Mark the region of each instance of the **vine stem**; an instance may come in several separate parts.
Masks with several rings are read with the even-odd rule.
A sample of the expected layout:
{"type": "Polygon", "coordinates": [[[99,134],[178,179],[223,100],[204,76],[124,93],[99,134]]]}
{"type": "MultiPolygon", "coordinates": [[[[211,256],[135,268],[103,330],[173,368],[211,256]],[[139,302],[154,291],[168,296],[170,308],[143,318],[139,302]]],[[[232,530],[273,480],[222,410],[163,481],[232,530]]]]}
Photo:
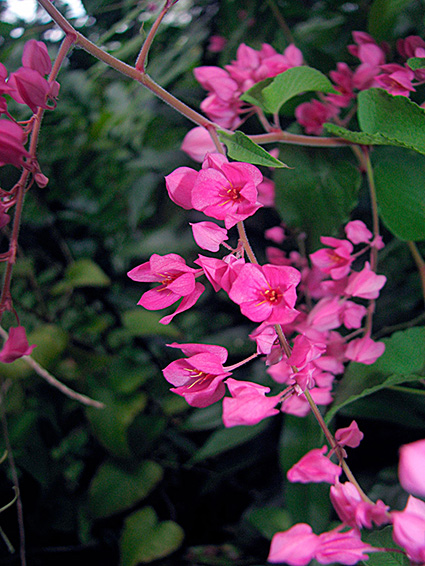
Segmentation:
{"type": "Polygon", "coordinates": [[[168,11],[170,7],[168,0],[167,1],[151,28],[143,44],[135,63],[135,68],[141,72],[145,72],[145,67],[148,54],[153,41],[159,27],[164,17],[168,11]]]}
{"type": "Polygon", "coordinates": [[[407,244],[415,262],[420,276],[423,296],[425,302],[425,262],[420,253],[414,241],[408,241],[407,244]]]}

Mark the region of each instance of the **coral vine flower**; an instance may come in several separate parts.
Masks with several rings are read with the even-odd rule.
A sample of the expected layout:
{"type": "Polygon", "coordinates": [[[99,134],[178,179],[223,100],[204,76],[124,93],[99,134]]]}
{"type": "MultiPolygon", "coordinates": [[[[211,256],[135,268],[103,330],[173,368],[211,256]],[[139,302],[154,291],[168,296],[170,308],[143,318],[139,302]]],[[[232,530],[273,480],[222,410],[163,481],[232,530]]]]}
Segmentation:
{"type": "Polygon", "coordinates": [[[9,335],[3,346],[2,350],[0,352],[0,362],[7,363],[11,363],[23,356],[30,355],[36,346],[37,345],[29,345],[26,335],[25,328],[21,326],[15,327],[11,327],[9,331],[9,335]]]}
{"type": "Polygon", "coordinates": [[[348,283],[345,289],[345,295],[350,296],[368,299],[376,299],[379,295],[379,293],[386,281],[386,277],[382,275],[377,275],[370,267],[370,263],[366,261],[365,266],[361,272],[356,272],[351,274],[348,279],[348,283]]]}
{"type": "Polygon", "coordinates": [[[350,360],[368,365],[372,364],[385,352],[385,344],[382,342],[375,342],[368,336],[363,336],[365,337],[353,340],[349,343],[345,352],[346,358],[350,360]]]}
{"type": "Polygon", "coordinates": [[[203,249],[214,252],[218,251],[221,244],[228,239],[227,230],[226,230],[211,222],[199,222],[197,223],[190,223],[195,241],[203,249]]]}
{"type": "Polygon", "coordinates": [[[219,346],[196,344],[185,344],[181,345],[173,343],[169,346],[182,349],[185,354],[191,357],[177,360],[169,364],[163,371],[164,376],[167,381],[176,387],[170,390],[185,398],[189,405],[201,408],[211,405],[223,397],[225,392],[223,380],[232,374],[222,367],[227,358],[227,350],[219,346]]]}
{"type": "Polygon", "coordinates": [[[332,247],[329,249],[321,249],[309,255],[314,266],[319,268],[325,273],[330,274],[332,279],[337,280],[346,276],[349,272],[354,259],[351,255],[353,251],[353,245],[347,240],[342,240],[331,237],[321,237],[321,243],[332,247]]]}
{"type": "Polygon", "coordinates": [[[425,497],[425,439],[404,445],[400,449],[399,469],[398,472],[400,483],[405,490],[411,494],[416,495],[421,497],[425,497]]]}
{"type": "Polygon", "coordinates": [[[360,430],[356,422],[354,419],[348,427],[338,429],[335,433],[335,439],[340,446],[348,446],[352,448],[358,447],[364,435],[360,430]]]}
{"type": "Polygon", "coordinates": [[[325,455],[328,447],[324,446],[320,449],[312,449],[287,471],[287,479],[292,482],[309,483],[319,483],[324,482],[334,484],[337,478],[341,475],[342,471],[341,467],[333,463],[325,455]]]}
{"type": "Polygon", "coordinates": [[[425,563],[425,502],[415,498],[411,495],[404,510],[400,512],[395,511],[391,513],[393,525],[393,537],[394,541],[405,549],[408,557],[411,561],[420,564],[425,563]]]}
{"type": "Polygon", "coordinates": [[[17,124],[5,119],[0,119],[0,166],[7,164],[11,164],[19,168],[24,164],[24,158],[28,158],[31,156],[24,147],[25,135],[23,129],[17,124]]]}
{"type": "Polygon", "coordinates": [[[183,297],[182,301],[174,314],[162,318],[160,322],[164,324],[168,324],[176,314],[188,309],[194,304],[205,289],[201,283],[195,281],[196,276],[202,273],[202,269],[195,269],[187,266],[185,260],[176,254],[168,254],[161,256],[157,254],[153,254],[148,262],[143,263],[129,271],[128,275],[132,280],[140,282],[160,282],[161,285],[144,293],[138,303],[145,308],[151,310],[155,310],[165,308],[173,304],[183,297]]]}
{"type": "Polygon", "coordinates": [[[220,220],[224,220],[226,228],[230,228],[239,222],[254,214],[262,205],[258,201],[258,186],[263,180],[262,174],[255,166],[245,163],[218,163],[211,167],[203,168],[199,173],[192,191],[192,204],[195,209],[203,212],[207,215],[220,220]]]}
{"type": "Polygon", "coordinates": [[[241,425],[254,425],[266,418],[279,413],[279,410],[275,408],[280,400],[280,395],[270,397],[266,397],[266,393],[270,393],[270,388],[251,382],[237,380],[230,378],[226,380],[226,384],[232,396],[223,398],[223,422],[226,427],[231,427],[241,425]]]}
{"type": "Polygon", "coordinates": [[[297,317],[298,311],[294,307],[297,297],[295,288],[301,277],[299,271],[294,268],[285,266],[275,266],[268,264],[261,266],[253,264],[245,264],[242,268],[228,295],[234,302],[240,305],[242,313],[250,319],[256,322],[261,322],[265,321],[269,324],[283,324],[291,322],[297,317]]]}

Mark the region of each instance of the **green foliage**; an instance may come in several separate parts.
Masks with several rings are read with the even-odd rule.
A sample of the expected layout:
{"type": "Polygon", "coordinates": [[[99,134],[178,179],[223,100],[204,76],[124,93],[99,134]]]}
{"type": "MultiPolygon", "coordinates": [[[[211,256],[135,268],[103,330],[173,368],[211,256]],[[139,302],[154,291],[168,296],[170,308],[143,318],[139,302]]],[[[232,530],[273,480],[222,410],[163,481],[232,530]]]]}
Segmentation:
{"type": "Polygon", "coordinates": [[[287,170],[276,172],[275,179],[277,184],[276,205],[279,212],[290,226],[307,233],[307,245],[312,252],[319,244],[320,235],[335,235],[343,223],[347,221],[351,212],[356,205],[361,182],[360,173],[352,163],[343,159],[335,159],[329,150],[322,150],[299,148],[285,148],[282,152],[282,156],[291,168],[287,170]]]}
{"type": "Polygon", "coordinates": [[[130,515],[126,520],[123,533],[121,539],[121,566],[135,566],[141,563],[149,563],[169,555],[178,549],[183,541],[184,535],[182,528],[176,523],[172,521],[165,521],[159,522],[156,513],[152,507],[144,507],[144,508],[130,515]]]}
{"type": "Polygon", "coordinates": [[[228,150],[228,156],[233,159],[239,161],[252,163],[252,164],[278,168],[287,167],[284,163],[275,158],[260,146],[251,141],[243,132],[237,131],[231,134],[219,130],[218,133],[221,142],[225,144],[228,150]]]}
{"type": "Polygon", "coordinates": [[[412,0],[374,0],[370,8],[368,23],[368,32],[378,41],[389,40],[393,35],[393,31],[397,20],[404,8],[410,4],[412,0]]]}
{"type": "Polygon", "coordinates": [[[336,92],[328,78],[319,71],[311,67],[304,66],[291,68],[271,79],[267,79],[258,83],[241,96],[242,100],[261,107],[265,111],[271,113],[278,113],[281,107],[290,99],[302,93],[310,91],[329,93],[334,93],[336,92]]]}

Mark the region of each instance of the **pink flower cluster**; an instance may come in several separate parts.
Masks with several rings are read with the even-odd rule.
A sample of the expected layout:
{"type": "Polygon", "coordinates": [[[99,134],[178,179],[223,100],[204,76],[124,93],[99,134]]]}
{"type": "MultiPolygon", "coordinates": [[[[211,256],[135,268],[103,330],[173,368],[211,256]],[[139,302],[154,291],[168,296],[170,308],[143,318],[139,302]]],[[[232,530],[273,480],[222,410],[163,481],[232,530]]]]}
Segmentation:
{"type": "Polygon", "coordinates": [[[261,50],[256,50],[242,43],[237,50],[236,59],[224,69],[212,66],[197,67],[194,71],[195,77],[202,86],[208,92],[208,96],[201,104],[201,108],[209,118],[224,128],[233,129],[237,128],[241,121],[241,115],[251,112],[252,107],[245,105],[240,99],[241,94],[250,88],[256,83],[264,79],[275,76],[292,67],[303,65],[303,56],[299,49],[292,45],[288,46],[282,54],[278,54],[272,46],[263,43],[261,50]]]}
{"type": "MultiPolygon", "coordinates": [[[[323,128],[323,124],[340,115],[341,110],[346,109],[354,102],[358,92],[374,87],[382,88],[394,95],[408,96],[414,91],[416,86],[425,80],[425,74],[423,70],[413,71],[406,64],[402,65],[398,63],[386,63],[387,45],[379,46],[371,36],[364,32],[353,32],[354,44],[348,46],[349,52],[361,62],[353,71],[346,63],[341,62],[337,64],[337,69],[330,72],[330,77],[333,82],[338,94],[328,94],[319,100],[315,99],[309,102],[303,103],[296,108],[295,115],[297,120],[304,128],[307,134],[321,135],[323,128]]],[[[401,58],[406,60],[410,57],[425,57],[425,41],[416,35],[397,41],[397,47],[401,58]]]]}
{"type": "MultiPolygon", "coordinates": [[[[59,85],[56,81],[50,82],[46,79],[52,68],[51,61],[45,44],[34,40],[30,40],[25,44],[22,59],[22,67],[9,75],[4,65],[0,63],[0,95],[8,95],[20,104],[26,104],[34,114],[40,108],[46,109],[51,107],[49,103],[54,104],[59,92],[59,85]]],[[[6,98],[2,97],[0,101],[0,113],[7,116],[12,120],[0,119],[0,165],[11,164],[19,168],[23,166],[32,169],[36,167],[29,162],[29,155],[24,146],[26,142],[27,133],[12,117],[8,111],[6,98]]]]}
{"type": "MultiPolygon", "coordinates": [[[[323,565],[332,562],[351,565],[367,558],[367,553],[387,550],[374,548],[361,540],[360,529],[392,523],[393,529],[393,538],[396,544],[402,547],[412,563],[423,564],[425,560],[425,502],[410,495],[404,511],[392,511],[380,499],[375,503],[359,492],[356,486],[350,482],[340,483],[341,468],[324,455],[326,447],[309,452],[288,471],[287,478],[293,482],[326,482],[331,484],[330,498],[336,512],[342,522],[340,526],[328,532],[316,536],[309,525],[302,523],[295,525],[286,531],[276,533],[272,540],[268,561],[272,563],[285,563],[295,566],[306,566],[313,558],[323,565]]],[[[425,439],[401,447],[400,451],[399,476],[401,484],[409,492],[425,498],[425,481],[423,472],[425,461],[425,439]]],[[[362,436],[354,420],[349,427],[336,431],[335,438],[340,438],[339,444],[354,447],[359,444],[362,436]]]]}

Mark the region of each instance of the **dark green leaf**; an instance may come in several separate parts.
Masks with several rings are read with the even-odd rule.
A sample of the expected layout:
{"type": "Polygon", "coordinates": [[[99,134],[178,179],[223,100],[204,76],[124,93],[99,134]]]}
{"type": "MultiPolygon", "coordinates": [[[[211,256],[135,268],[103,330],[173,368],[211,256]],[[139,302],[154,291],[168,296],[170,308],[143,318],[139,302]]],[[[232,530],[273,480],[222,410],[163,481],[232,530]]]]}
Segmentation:
{"type": "Polygon", "coordinates": [[[348,368],[339,384],[336,394],[334,404],[326,416],[328,423],[341,408],[362,398],[390,386],[411,381],[417,381],[422,378],[425,366],[425,328],[419,327],[395,333],[389,338],[381,340],[387,345],[384,353],[372,366],[353,362],[349,364],[348,368]]]}
{"type": "Polygon", "coordinates": [[[51,292],[56,295],[66,292],[75,288],[88,286],[93,287],[104,287],[110,285],[110,279],[97,264],[88,258],[82,258],[71,264],[67,269],[65,273],[64,279],[54,286],[51,292]]]}
{"type": "Polygon", "coordinates": [[[385,552],[378,552],[370,553],[369,558],[364,564],[370,566],[410,566],[410,561],[402,550],[394,541],[392,537],[392,526],[388,526],[382,529],[373,531],[365,531],[362,537],[363,541],[377,548],[396,549],[400,550],[402,552],[393,551],[389,550],[385,552]]]}
{"type": "Polygon", "coordinates": [[[389,39],[393,36],[392,32],[398,17],[401,12],[412,0],[374,0],[369,10],[368,25],[368,31],[377,41],[381,41],[389,39]]]}
{"type": "Polygon", "coordinates": [[[307,233],[308,238],[307,243],[309,250],[318,247],[320,235],[335,235],[342,224],[347,221],[352,210],[357,205],[357,197],[361,182],[361,176],[357,168],[347,161],[335,158],[333,150],[324,150],[293,148],[286,147],[282,151],[285,158],[291,163],[292,169],[275,172],[276,192],[276,206],[284,222],[307,233]]]}
{"type": "Polygon", "coordinates": [[[378,205],[381,218],[389,230],[401,240],[410,241],[417,241],[425,239],[425,156],[404,152],[401,160],[388,159],[379,162],[375,169],[375,177],[378,205]]]}
{"type": "Polygon", "coordinates": [[[267,112],[272,113],[278,113],[282,105],[292,98],[302,93],[312,91],[316,92],[335,93],[336,91],[327,77],[319,71],[313,68],[304,66],[290,68],[272,79],[268,79],[248,90],[241,98],[259,106],[267,112]]]}
{"type": "Polygon", "coordinates": [[[192,459],[190,463],[196,463],[209,458],[216,456],[234,448],[250,440],[255,437],[263,431],[267,425],[267,421],[263,421],[253,426],[238,426],[231,428],[225,428],[214,432],[200,450],[198,450],[192,459]]]}
{"type": "Polygon", "coordinates": [[[353,143],[363,145],[398,145],[400,144],[395,144],[394,140],[390,140],[381,134],[369,134],[364,132],[352,131],[338,125],[330,123],[325,123],[324,127],[328,132],[353,143]]]}
{"type": "Polygon", "coordinates": [[[152,507],[145,507],[131,515],[126,520],[120,543],[121,553],[121,559],[120,566],[135,566],[140,563],[149,563],[169,555],[179,548],[184,538],[184,531],[178,524],[172,521],[167,521],[159,522],[156,513],[152,507]]]}
{"type": "Polygon", "coordinates": [[[239,131],[232,134],[219,130],[218,134],[221,142],[225,144],[228,150],[228,156],[237,161],[246,162],[256,165],[258,165],[277,168],[288,167],[288,166],[275,158],[263,148],[252,141],[246,135],[239,131]]]}
{"type": "Polygon", "coordinates": [[[89,502],[91,515],[96,518],[105,518],[128,509],[148,495],[156,486],[161,480],[163,476],[163,470],[160,465],[153,461],[147,460],[138,465],[137,469],[132,472],[119,467],[110,461],[106,461],[97,471],[95,476],[92,481],[89,490],[89,502]]]}

